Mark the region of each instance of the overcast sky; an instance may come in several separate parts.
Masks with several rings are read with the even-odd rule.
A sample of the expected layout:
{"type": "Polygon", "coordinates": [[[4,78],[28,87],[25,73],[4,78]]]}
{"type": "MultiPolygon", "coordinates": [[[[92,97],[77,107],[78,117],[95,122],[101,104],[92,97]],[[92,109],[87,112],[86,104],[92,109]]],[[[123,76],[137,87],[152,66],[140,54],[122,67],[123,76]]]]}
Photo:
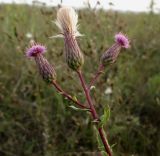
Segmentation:
{"type": "MultiPolygon", "coordinates": [[[[100,7],[107,8],[105,9],[111,8],[116,10],[129,11],[148,11],[150,3],[151,0],[99,0],[101,2],[100,7]],[[112,6],[109,6],[109,2],[111,2],[115,5],[112,6]]],[[[61,4],[75,7],[82,7],[86,5],[84,3],[88,1],[88,0],[66,0],[62,0],[64,2],[61,4]]],[[[10,3],[14,2],[19,3],[26,3],[31,4],[32,2],[32,0],[0,0],[0,2],[6,3],[10,3]]],[[[46,3],[48,5],[56,5],[60,3],[61,1],[61,0],[38,0],[38,1],[46,3]]],[[[155,0],[155,9],[156,11],[160,11],[160,0],[155,0]]],[[[97,1],[97,0],[89,0],[92,7],[94,7],[97,1]]]]}

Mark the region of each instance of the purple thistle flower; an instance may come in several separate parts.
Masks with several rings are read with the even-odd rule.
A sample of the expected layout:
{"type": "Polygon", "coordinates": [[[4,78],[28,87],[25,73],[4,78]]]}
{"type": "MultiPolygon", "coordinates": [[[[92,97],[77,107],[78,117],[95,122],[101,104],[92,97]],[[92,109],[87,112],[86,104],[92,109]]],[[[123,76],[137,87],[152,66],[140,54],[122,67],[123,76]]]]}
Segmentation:
{"type": "Polygon", "coordinates": [[[47,52],[46,51],[46,47],[40,44],[36,44],[34,41],[30,43],[30,47],[26,50],[26,56],[29,57],[34,57],[35,60],[39,70],[39,72],[41,76],[44,80],[45,81],[49,83],[53,83],[51,82],[56,80],[56,73],[54,68],[43,55],[43,53],[47,52]]]}
{"type": "Polygon", "coordinates": [[[120,45],[122,47],[127,49],[128,47],[129,49],[129,40],[124,34],[120,33],[119,33],[115,35],[115,39],[116,43],[120,45]]]}
{"type": "Polygon", "coordinates": [[[127,37],[121,33],[119,33],[115,35],[115,42],[117,43],[115,43],[107,50],[105,52],[102,56],[101,59],[102,64],[105,66],[108,64],[113,63],[116,61],[121,49],[123,48],[127,48],[125,49],[129,48],[129,41],[127,37]]]}
{"type": "Polygon", "coordinates": [[[27,47],[26,54],[26,56],[29,57],[36,57],[38,53],[39,54],[42,54],[46,52],[46,47],[40,44],[35,43],[31,43],[31,45],[28,49],[27,47]]]}

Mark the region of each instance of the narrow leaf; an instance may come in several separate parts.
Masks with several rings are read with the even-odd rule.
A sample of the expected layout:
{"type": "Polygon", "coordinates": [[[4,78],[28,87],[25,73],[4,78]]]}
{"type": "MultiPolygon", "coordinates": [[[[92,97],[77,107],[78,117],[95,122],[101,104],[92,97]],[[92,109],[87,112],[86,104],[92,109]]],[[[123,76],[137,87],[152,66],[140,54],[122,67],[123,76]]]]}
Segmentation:
{"type": "Polygon", "coordinates": [[[110,116],[110,108],[108,107],[107,106],[104,110],[104,114],[102,115],[100,119],[101,119],[100,126],[104,126],[108,120],[110,116]]]}
{"type": "Polygon", "coordinates": [[[89,109],[83,109],[76,107],[72,105],[68,106],[74,110],[79,111],[89,111],[89,109]]]}

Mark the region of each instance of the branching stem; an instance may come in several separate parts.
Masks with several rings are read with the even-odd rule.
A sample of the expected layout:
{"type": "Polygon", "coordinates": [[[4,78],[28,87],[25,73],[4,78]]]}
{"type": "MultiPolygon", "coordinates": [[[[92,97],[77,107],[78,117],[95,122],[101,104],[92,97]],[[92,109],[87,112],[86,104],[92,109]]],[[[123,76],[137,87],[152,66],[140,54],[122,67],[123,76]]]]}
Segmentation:
{"type": "Polygon", "coordinates": [[[104,67],[102,64],[100,64],[98,69],[91,81],[88,87],[90,89],[92,88],[90,87],[94,85],[94,84],[102,73],[103,73],[104,67]]]}
{"type": "MultiPolygon", "coordinates": [[[[90,89],[86,84],[85,80],[84,79],[81,71],[77,71],[77,73],[81,82],[81,84],[83,88],[86,98],[90,108],[90,111],[94,120],[94,123],[95,121],[98,126],[99,119],[98,115],[93,104],[90,94],[90,89]]],[[[101,126],[100,128],[99,126],[98,130],[100,137],[105,148],[105,149],[109,156],[112,156],[112,153],[109,145],[107,140],[106,139],[105,135],[101,126]]],[[[98,76],[97,77],[96,75],[94,80],[96,80],[98,76]]],[[[99,75],[98,73],[97,75],[99,75]]]]}
{"type": "Polygon", "coordinates": [[[76,104],[78,106],[83,109],[88,109],[88,110],[90,109],[79,102],[79,101],[74,99],[73,97],[63,90],[60,86],[56,81],[52,81],[52,85],[54,85],[54,86],[60,94],[61,94],[69,100],[70,100],[76,104]]]}

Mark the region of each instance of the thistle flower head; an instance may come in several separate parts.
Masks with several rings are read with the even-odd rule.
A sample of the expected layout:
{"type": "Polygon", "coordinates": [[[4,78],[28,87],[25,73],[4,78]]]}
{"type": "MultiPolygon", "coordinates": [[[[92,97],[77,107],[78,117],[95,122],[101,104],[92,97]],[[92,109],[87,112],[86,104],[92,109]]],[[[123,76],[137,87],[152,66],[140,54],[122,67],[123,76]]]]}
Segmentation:
{"type": "Polygon", "coordinates": [[[41,75],[44,80],[45,81],[49,83],[50,83],[56,79],[56,73],[54,68],[43,55],[43,53],[47,52],[46,51],[46,47],[40,44],[38,44],[33,41],[31,43],[30,41],[30,46],[26,51],[26,56],[29,57],[34,57],[35,60],[39,70],[40,75],[41,75]]]}
{"type": "Polygon", "coordinates": [[[128,47],[129,49],[129,38],[128,40],[127,36],[123,35],[125,34],[119,33],[115,35],[115,42],[121,46],[122,47],[127,49],[128,47]]]}
{"type": "Polygon", "coordinates": [[[57,15],[56,25],[57,25],[61,32],[61,34],[56,36],[57,37],[64,37],[64,42],[65,46],[64,50],[66,58],[66,61],[69,67],[74,70],[79,70],[81,66],[82,66],[84,62],[83,58],[83,54],[82,54],[77,42],[76,37],[82,35],[78,32],[77,28],[78,30],[77,22],[78,24],[78,16],[74,9],[69,7],[63,7],[58,10],[57,15]]]}
{"type": "Polygon", "coordinates": [[[73,35],[74,37],[82,35],[78,32],[78,24],[77,26],[78,20],[78,16],[74,9],[70,7],[63,7],[59,9],[57,13],[57,18],[56,22],[55,22],[59,29],[60,29],[61,33],[62,34],[64,35],[69,33],[73,35]]]}
{"type": "Polygon", "coordinates": [[[128,47],[129,49],[129,41],[127,37],[121,33],[119,33],[115,35],[115,43],[107,50],[105,52],[102,56],[101,58],[101,62],[104,66],[108,64],[113,63],[116,61],[122,47],[127,49],[128,47]]]}
{"type": "Polygon", "coordinates": [[[28,47],[26,51],[26,56],[29,57],[36,57],[38,53],[39,54],[42,54],[46,52],[46,47],[40,44],[38,44],[34,42],[30,43],[29,49],[28,47]]]}

